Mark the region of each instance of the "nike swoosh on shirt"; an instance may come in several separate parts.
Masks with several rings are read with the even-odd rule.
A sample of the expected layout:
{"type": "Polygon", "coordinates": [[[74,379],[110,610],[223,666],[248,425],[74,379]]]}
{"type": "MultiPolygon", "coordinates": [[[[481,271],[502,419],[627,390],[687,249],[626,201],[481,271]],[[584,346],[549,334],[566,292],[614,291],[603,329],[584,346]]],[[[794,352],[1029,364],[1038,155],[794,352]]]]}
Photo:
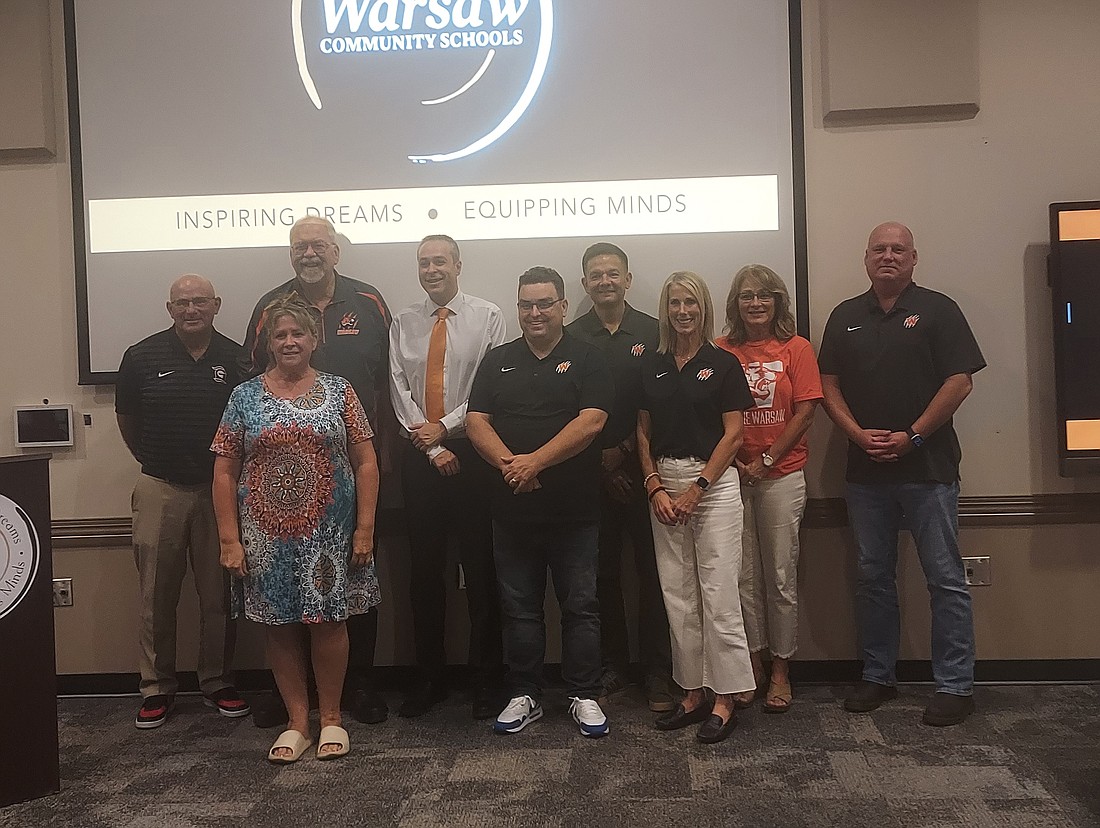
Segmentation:
{"type": "Polygon", "coordinates": [[[860,325],[862,326],[848,327],[846,331],[850,332],[858,330],[862,328],[864,326],[860,325]]]}
{"type": "Polygon", "coordinates": [[[670,373],[666,371],[658,374],[656,376],[658,379],[670,373]]]}
{"type": "Polygon", "coordinates": [[[516,369],[515,368],[514,366],[512,367],[502,367],[501,370],[502,373],[508,372],[516,369]]]}
{"type": "Polygon", "coordinates": [[[174,373],[174,369],[173,371],[161,372],[158,373],[158,378],[162,378],[174,373]]]}

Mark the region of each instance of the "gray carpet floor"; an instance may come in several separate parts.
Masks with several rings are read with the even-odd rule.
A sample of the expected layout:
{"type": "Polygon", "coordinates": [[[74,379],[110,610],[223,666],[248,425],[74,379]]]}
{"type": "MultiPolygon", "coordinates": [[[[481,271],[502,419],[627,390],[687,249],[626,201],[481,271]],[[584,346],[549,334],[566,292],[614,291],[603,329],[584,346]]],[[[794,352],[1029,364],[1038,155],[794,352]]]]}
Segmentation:
{"type": "Polygon", "coordinates": [[[473,721],[461,696],[455,696],[422,718],[367,726],[351,722],[352,754],[336,762],[317,762],[312,755],[292,766],[272,766],[263,757],[277,730],[258,730],[249,719],[228,720],[203,707],[200,696],[181,697],[171,718],[159,729],[138,732],[131,723],[139,703],[134,699],[68,699],[60,701],[61,794],[0,810],[0,827],[229,828],[239,826],[602,826],[784,826],[939,828],[943,826],[1039,828],[1100,826],[1100,686],[979,687],[978,712],[960,727],[937,729],[919,724],[929,688],[905,686],[899,698],[869,715],[848,715],[840,707],[844,687],[802,687],[788,715],[764,715],[758,706],[741,713],[735,735],[717,747],[696,743],[692,729],[670,734],[656,732],[639,696],[609,706],[612,735],[596,741],[580,737],[559,695],[548,695],[546,716],[518,735],[495,736],[487,723],[473,721]]]}

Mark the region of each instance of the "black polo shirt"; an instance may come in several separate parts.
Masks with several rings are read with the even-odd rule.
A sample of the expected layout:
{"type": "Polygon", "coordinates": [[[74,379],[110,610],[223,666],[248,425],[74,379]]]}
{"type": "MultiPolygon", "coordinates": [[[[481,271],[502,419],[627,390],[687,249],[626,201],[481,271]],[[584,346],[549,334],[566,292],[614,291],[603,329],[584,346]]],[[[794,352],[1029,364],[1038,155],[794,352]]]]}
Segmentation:
{"type": "MultiPolygon", "coordinates": [[[[322,313],[313,308],[320,334],[320,341],[311,361],[315,369],[343,377],[350,382],[372,422],[375,418],[378,397],[388,394],[388,360],[390,312],[380,292],[374,286],[336,273],[332,300],[322,313]]],[[[248,326],[244,347],[245,368],[249,377],[263,372],[269,366],[270,354],[263,331],[265,307],[277,297],[296,291],[308,302],[298,288],[298,279],[294,278],[266,293],[257,303],[248,326]]]]}
{"type": "Polygon", "coordinates": [[[643,377],[643,400],[641,408],[649,412],[651,423],[650,447],[653,457],[696,458],[707,461],[724,434],[723,414],[732,411],[742,411],[755,407],[741,364],[735,356],[707,342],[681,370],[677,369],[674,355],[654,353],[646,362],[643,377]]]}
{"type": "MultiPolygon", "coordinates": [[[[883,313],[873,289],[841,303],[833,310],[825,329],[818,358],[821,374],[837,375],[842,395],[860,427],[904,431],[917,420],[950,375],[979,372],[987,364],[960,308],[949,296],[912,284],[904,290],[889,313],[883,313]]],[[[924,444],[893,463],[876,463],[854,443],[849,443],[847,481],[858,483],[937,482],[950,484],[959,480],[960,445],[951,420],[926,437],[924,444]]]]}
{"type": "Polygon", "coordinates": [[[118,414],[136,417],[139,425],[139,454],[144,474],[179,484],[189,485],[209,483],[212,479],[214,457],[209,448],[232,389],[244,378],[240,370],[241,346],[214,330],[206,353],[198,360],[193,359],[173,327],[148,337],[125,351],[117,376],[115,409],[118,414]]]}
{"type": "Polygon", "coordinates": [[[593,309],[566,326],[566,330],[578,338],[599,348],[607,359],[614,379],[615,397],[612,410],[599,439],[601,449],[614,447],[633,435],[636,429],[637,413],[641,403],[641,379],[645,355],[656,350],[659,337],[658,323],[656,319],[635,309],[628,304],[618,329],[613,335],[606,329],[593,309]]]}
{"type": "MultiPolygon", "coordinates": [[[[493,427],[511,453],[530,454],[551,440],[584,409],[610,411],[614,398],[613,380],[605,358],[599,350],[566,333],[548,356],[539,360],[522,337],[490,350],[477,370],[467,410],[491,415],[493,427]]],[[[539,476],[540,489],[519,495],[513,493],[499,473],[493,475],[491,496],[494,519],[509,523],[541,523],[564,524],[593,523],[600,521],[600,448],[595,439],[587,448],[575,456],[543,471],[539,476]]]]}

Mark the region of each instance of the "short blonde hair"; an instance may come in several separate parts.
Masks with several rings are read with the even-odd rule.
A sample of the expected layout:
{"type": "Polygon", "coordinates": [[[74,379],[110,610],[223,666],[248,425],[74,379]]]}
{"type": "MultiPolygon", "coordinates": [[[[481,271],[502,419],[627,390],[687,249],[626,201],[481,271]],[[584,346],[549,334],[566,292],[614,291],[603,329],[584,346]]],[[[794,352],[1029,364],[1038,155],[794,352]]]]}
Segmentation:
{"type": "Polygon", "coordinates": [[[279,319],[289,316],[307,333],[319,340],[319,332],[316,319],[310,306],[296,293],[292,291],[275,298],[263,310],[263,332],[270,350],[275,328],[279,319]]]}
{"type": "Polygon", "coordinates": [[[710,291],[705,281],[696,273],[689,271],[678,271],[671,274],[664,283],[661,290],[658,310],[659,336],[658,353],[670,353],[676,337],[670,322],[668,308],[670,289],[675,285],[682,285],[696,300],[703,310],[702,331],[704,341],[714,343],[714,312],[710,291]]]}
{"type": "Polygon", "coordinates": [[[738,298],[748,280],[755,281],[761,288],[775,295],[775,310],[771,324],[771,333],[778,341],[785,342],[791,339],[797,332],[797,326],[792,313],[789,292],[782,278],[769,267],[759,264],[750,264],[741,268],[734,276],[726,303],[726,329],[730,343],[741,344],[747,340],[747,334],[744,322],[741,317],[738,298]]]}

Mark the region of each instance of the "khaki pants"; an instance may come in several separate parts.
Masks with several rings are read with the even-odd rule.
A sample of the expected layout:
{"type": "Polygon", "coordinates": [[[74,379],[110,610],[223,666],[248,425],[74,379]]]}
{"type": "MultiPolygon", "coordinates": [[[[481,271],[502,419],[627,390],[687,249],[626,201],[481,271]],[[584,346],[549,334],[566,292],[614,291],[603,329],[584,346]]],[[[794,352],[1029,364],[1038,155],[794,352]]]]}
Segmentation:
{"type": "Polygon", "coordinates": [[[198,677],[201,691],[208,695],[232,684],[228,679],[235,639],[235,625],[228,620],[228,578],[219,561],[220,549],[209,484],[178,485],[142,474],[135,487],[132,498],[134,555],[139,575],[141,596],[140,665],[142,696],[173,695],[179,689],[176,674],[176,615],[183,580],[190,560],[199,601],[199,634],[198,677]]]}
{"type": "Polygon", "coordinates": [[[744,507],[744,525],[740,594],[750,652],[770,649],[772,656],[790,659],[797,649],[797,570],[799,554],[799,529],[806,502],[805,477],[801,469],[778,478],[761,480],[754,486],[744,486],[740,489],[744,507]]]}
{"type": "MultiPolygon", "coordinates": [[[[755,688],[738,589],[741,564],[742,507],[736,470],[728,469],[709,488],[686,524],[668,527],[651,517],[657,564],[669,623],[674,681],[687,690],[707,687],[719,694],[746,692],[755,688]]],[[[705,463],[696,459],[659,458],[657,465],[662,482],[674,499],[701,475],[705,463]]]]}

